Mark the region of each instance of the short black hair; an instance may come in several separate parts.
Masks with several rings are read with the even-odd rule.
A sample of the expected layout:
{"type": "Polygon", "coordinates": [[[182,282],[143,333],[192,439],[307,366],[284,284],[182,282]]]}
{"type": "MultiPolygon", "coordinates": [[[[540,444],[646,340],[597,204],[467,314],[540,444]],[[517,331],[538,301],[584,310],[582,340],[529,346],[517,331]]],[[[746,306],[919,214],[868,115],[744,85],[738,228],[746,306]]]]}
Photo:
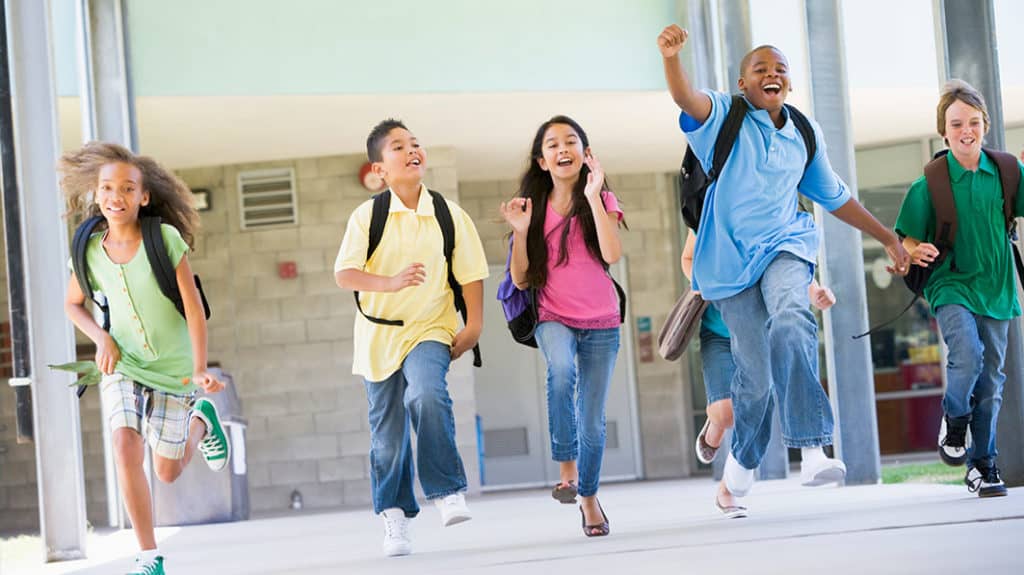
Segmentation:
{"type": "Polygon", "coordinates": [[[392,118],[387,118],[376,125],[371,131],[366,140],[367,156],[370,162],[378,162],[382,161],[382,146],[386,137],[393,129],[400,128],[408,130],[402,121],[392,118]]]}
{"type": "Polygon", "coordinates": [[[769,49],[775,51],[785,59],[786,58],[783,52],[774,45],[764,44],[751,49],[742,59],[740,65],[740,76],[742,77],[746,71],[754,54],[762,50],[769,49]]]}

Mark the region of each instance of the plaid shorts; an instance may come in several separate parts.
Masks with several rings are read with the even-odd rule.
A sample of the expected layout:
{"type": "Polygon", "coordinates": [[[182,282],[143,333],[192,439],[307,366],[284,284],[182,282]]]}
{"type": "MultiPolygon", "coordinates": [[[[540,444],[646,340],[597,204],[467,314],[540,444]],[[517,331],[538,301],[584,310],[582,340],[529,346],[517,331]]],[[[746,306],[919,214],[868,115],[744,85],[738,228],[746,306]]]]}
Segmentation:
{"type": "Polygon", "coordinates": [[[194,394],[176,395],[149,388],[134,381],[122,374],[116,373],[104,376],[100,384],[101,400],[108,413],[108,421],[111,431],[124,427],[134,429],[146,438],[148,444],[154,454],[167,459],[179,460],[184,457],[190,422],[191,406],[194,400],[194,394]],[[142,428],[145,420],[145,434],[142,428]]]}

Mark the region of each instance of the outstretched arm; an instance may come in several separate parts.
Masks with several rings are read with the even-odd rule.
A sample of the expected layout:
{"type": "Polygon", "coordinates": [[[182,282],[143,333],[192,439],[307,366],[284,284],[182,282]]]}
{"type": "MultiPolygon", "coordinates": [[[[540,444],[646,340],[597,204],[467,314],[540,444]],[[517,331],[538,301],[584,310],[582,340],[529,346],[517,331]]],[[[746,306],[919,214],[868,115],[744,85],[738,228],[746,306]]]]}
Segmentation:
{"type": "Polygon", "coordinates": [[[852,198],[831,213],[842,221],[870,235],[882,243],[893,264],[886,269],[891,273],[902,276],[906,275],[909,270],[910,256],[897,235],[891,230],[883,225],[855,199],[852,198]]]}
{"type": "Polygon", "coordinates": [[[665,28],[658,37],[657,41],[659,49],[663,57],[664,72],[669,90],[673,99],[682,110],[701,124],[711,115],[712,103],[709,96],[693,88],[688,77],[684,71],[678,55],[680,50],[685,44],[688,37],[688,32],[674,24],[665,28]]]}

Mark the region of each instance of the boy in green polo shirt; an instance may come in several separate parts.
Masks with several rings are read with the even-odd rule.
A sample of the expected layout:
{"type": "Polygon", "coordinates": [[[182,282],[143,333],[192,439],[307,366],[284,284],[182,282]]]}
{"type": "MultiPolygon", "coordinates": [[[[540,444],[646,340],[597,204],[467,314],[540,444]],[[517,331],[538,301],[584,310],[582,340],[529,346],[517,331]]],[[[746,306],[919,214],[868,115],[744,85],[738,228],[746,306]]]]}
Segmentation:
{"type": "Polygon", "coordinates": [[[368,256],[375,200],[367,200],[351,214],[334,267],[336,283],[342,288],[356,291],[361,313],[355,316],[353,346],[353,373],[363,377],[369,403],[371,487],[374,511],[383,518],[385,527],[384,552],[388,557],[412,553],[408,522],[420,512],[413,490],[414,461],[409,432],[416,431],[415,465],[425,496],[438,507],[444,527],[471,519],[463,494],[468,484],[455,441],[455,423],[446,378],[450,363],[475,346],[482,328],[482,281],[489,273],[483,248],[472,220],[458,205],[433,195],[422,183],[427,156],[416,137],[398,120],[388,119],[375,126],[367,138],[367,153],[375,174],[387,183],[388,210],[379,243],[368,256]],[[447,206],[454,232],[451,272],[462,289],[467,313],[465,327],[459,331],[441,228],[435,209],[447,206]]]}
{"type": "Polygon", "coordinates": [[[120,491],[141,551],[130,574],[143,575],[164,575],[164,559],[157,548],[149,483],[143,466],[147,443],[151,450],[154,474],[167,484],[177,479],[198,450],[212,470],[223,470],[230,459],[230,447],[213,402],[205,397],[192,401],[199,387],[210,393],[220,391],[224,386],[207,368],[207,326],[203,307],[187,257],[198,222],[190,189],[180,180],[149,157],[139,156],[116,144],[93,142],[61,158],[59,169],[69,215],[104,217],[98,231],[89,238],[85,254],[88,286],[106,296],[109,313],[109,332],[99,325],[84,304],[87,297],[72,270],[64,310],[76,326],[96,344],[95,365],[104,375],[99,386],[104,410],[108,415],[120,491]],[[161,217],[160,231],[175,272],[185,314],[161,291],[143,244],[140,216],[161,217]]]}
{"type": "MultiPolygon", "coordinates": [[[[937,129],[949,148],[946,157],[957,216],[957,228],[953,249],[938,263],[923,292],[936,317],[949,352],[947,360],[947,389],[943,399],[944,416],[940,426],[938,448],[942,460],[951,465],[967,464],[966,485],[983,498],[1008,494],[996,466],[996,429],[1005,375],[1003,371],[1009,320],[1022,313],[1016,295],[1011,247],[1006,229],[999,169],[981,146],[990,123],[982,94],[965,82],[954,80],[945,85],[937,109],[937,129]]],[[[924,176],[913,182],[902,205],[895,228],[915,264],[926,267],[935,263],[940,253],[936,245],[935,212],[924,176]]],[[[1024,179],[1012,210],[1015,217],[1024,214],[1024,179]]]]}

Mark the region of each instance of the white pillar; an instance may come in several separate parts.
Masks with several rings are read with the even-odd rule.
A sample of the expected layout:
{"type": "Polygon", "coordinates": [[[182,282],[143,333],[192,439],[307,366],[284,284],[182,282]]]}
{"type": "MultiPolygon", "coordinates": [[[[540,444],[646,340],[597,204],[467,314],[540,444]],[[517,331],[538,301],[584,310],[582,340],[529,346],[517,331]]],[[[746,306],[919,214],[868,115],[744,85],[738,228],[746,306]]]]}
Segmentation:
{"type": "Polygon", "coordinates": [[[63,205],[54,168],[59,150],[55,88],[50,37],[49,2],[38,0],[5,0],[10,57],[16,173],[21,194],[21,214],[25,284],[27,288],[27,311],[31,361],[29,375],[33,392],[36,455],[41,531],[48,561],[84,558],[86,515],[78,403],[69,374],[48,369],[48,365],[73,361],[75,356],[73,328],[62,311],[68,277],[67,264],[69,255],[66,225],[62,217],[63,205]]]}

